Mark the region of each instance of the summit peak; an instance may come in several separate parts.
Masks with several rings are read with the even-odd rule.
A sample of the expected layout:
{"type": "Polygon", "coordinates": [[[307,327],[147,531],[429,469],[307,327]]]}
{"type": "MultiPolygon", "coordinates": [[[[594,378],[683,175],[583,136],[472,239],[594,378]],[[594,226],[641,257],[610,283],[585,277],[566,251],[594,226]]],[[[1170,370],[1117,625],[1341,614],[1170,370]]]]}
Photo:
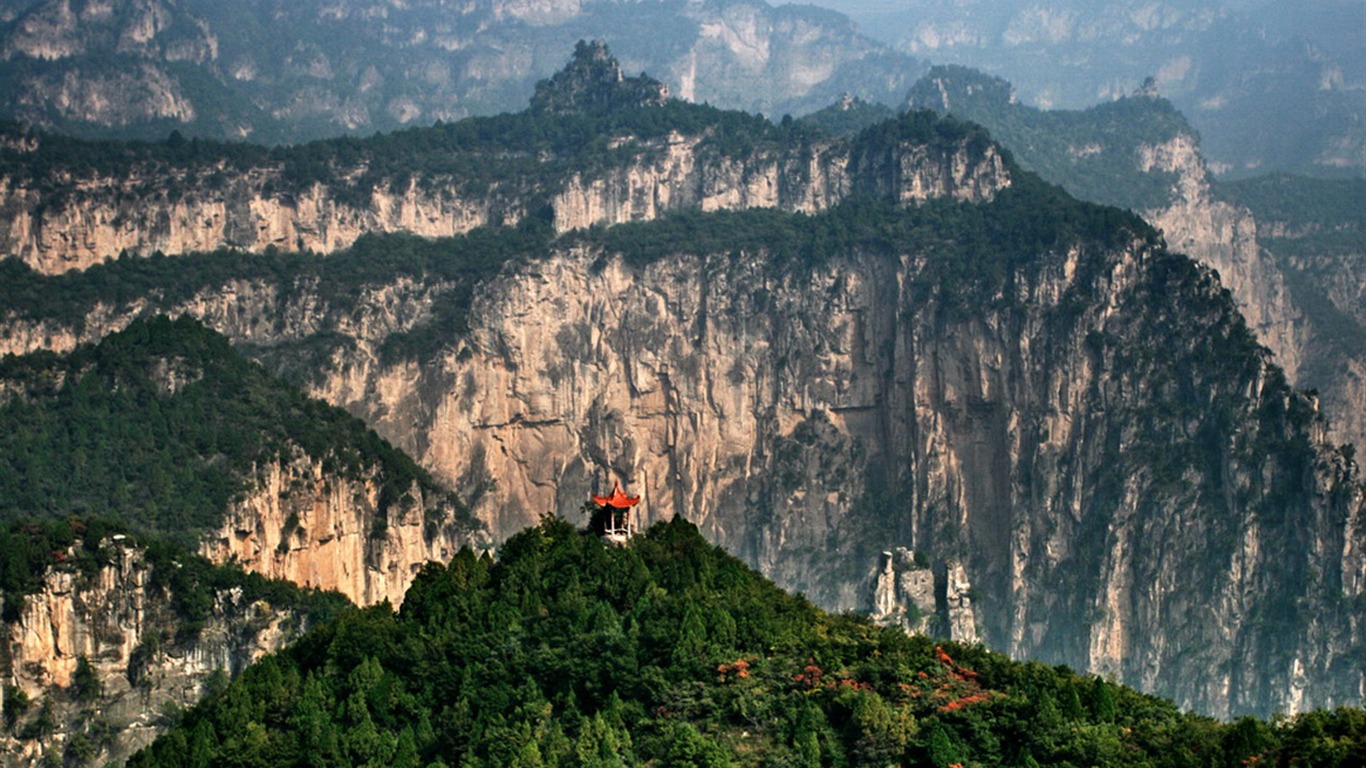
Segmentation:
{"type": "Polygon", "coordinates": [[[639,77],[625,77],[619,63],[611,54],[605,42],[601,40],[586,41],[580,39],[567,66],[550,78],[537,83],[530,105],[532,111],[550,113],[602,113],[637,107],[663,104],[669,97],[668,86],[642,73],[639,77]]]}

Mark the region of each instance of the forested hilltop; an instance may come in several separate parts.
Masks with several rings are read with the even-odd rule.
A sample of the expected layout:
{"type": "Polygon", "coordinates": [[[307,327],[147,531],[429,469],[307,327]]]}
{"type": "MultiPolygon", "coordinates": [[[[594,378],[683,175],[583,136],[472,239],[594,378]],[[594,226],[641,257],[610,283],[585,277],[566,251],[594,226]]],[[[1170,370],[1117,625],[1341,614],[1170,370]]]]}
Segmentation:
{"type": "Polygon", "coordinates": [[[0,517],[6,521],[79,517],[96,514],[139,532],[174,536],[193,547],[200,535],[220,525],[230,503],[251,492],[256,470],[267,463],[292,460],[298,452],[327,466],[328,474],[357,479],[373,475],[380,488],[380,518],[411,492],[432,497],[434,525],[445,515],[466,514],[455,496],[433,482],[429,474],[350,414],[304,395],[233,350],[225,338],[189,318],[157,317],[133,322],[127,328],[64,356],[43,353],[0,359],[0,517]]]}
{"type": "Polygon", "coordinates": [[[1228,724],[1181,712],[1165,701],[1059,667],[1014,662],[985,650],[878,627],[851,615],[829,615],[780,590],[705,540],[683,519],[655,526],[622,548],[609,547],[564,519],[549,518],[504,543],[497,561],[464,550],[447,565],[425,566],[397,614],[386,605],[345,614],[247,671],[237,682],[187,713],[179,726],[129,762],[130,768],[209,766],[696,766],[1174,766],[1351,766],[1366,760],[1366,713],[1349,707],[1270,723],[1247,718],[1228,724]]]}

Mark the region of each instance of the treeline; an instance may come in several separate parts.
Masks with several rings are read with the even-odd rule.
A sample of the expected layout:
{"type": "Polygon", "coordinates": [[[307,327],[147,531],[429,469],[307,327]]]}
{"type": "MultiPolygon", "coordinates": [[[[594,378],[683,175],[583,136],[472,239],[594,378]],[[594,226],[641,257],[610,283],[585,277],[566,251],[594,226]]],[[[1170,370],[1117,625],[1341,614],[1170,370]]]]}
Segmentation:
{"type": "Polygon", "coordinates": [[[250,486],[255,468],[270,462],[288,460],[300,453],[320,462],[329,476],[371,479],[380,485],[378,514],[382,521],[390,506],[409,502],[415,489],[451,514],[467,514],[456,498],[436,484],[426,471],[346,412],[307,397],[235,352],[224,338],[189,319],[155,318],[133,322],[127,329],[62,357],[43,352],[0,360],[0,386],[6,394],[0,406],[0,521],[62,520],[69,517],[108,519],[137,532],[160,533],[193,547],[198,533],[218,526],[230,503],[250,486]]]}
{"type": "Polygon", "coordinates": [[[128,763],[134,768],[173,766],[662,766],[953,766],[1124,765],[1133,766],[1356,765],[1366,758],[1366,714],[1357,708],[1315,713],[1272,724],[1245,718],[1232,724],[1180,713],[1168,702],[1059,667],[1013,662],[997,654],[879,628],[858,617],[825,615],[803,600],[784,594],[737,561],[704,542],[693,525],[680,520],[656,526],[624,548],[611,548],[562,520],[549,519],[507,541],[497,562],[463,551],[448,565],[424,567],[397,615],[386,606],[350,612],[245,672],[237,682],[189,712],[179,726],[128,763]]]}
{"type": "MultiPolygon", "coordinates": [[[[623,224],[564,235],[561,242],[594,244],[605,254],[619,254],[630,263],[643,265],[672,255],[763,254],[777,270],[806,269],[837,257],[859,254],[885,255],[914,254],[927,258],[917,283],[939,295],[946,308],[967,308],[999,294],[1009,295],[1008,284],[1013,272],[1047,254],[1078,245],[1115,252],[1135,241],[1158,243],[1156,230],[1135,215],[1115,208],[1077,201],[1065,192],[1029,173],[1016,173],[1013,184],[989,203],[968,203],[934,199],[912,208],[877,200],[851,199],[815,216],[764,209],[712,212],[684,211],[653,222],[623,224]]],[[[965,137],[975,127],[963,126],[965,137]]]]}
{"type": "MultiPolygon", "coordinates": [[[[1029,173],[1014,172],[1012,185],[987,204],[934,200],[910,208],[876,200],[852,199],[816,216],[765,209],[711,212],[683,211],[652,222],[630,223],[554,236],[547,211],[535,212],[517,227],[480,228],[458,237],[429,239],[405,234],[366,234],[348,249],[326,256],[269,249],[262,253],[227,250],[173,257],[125,257],[81,271],[52,276],[38,275],[17,259],[0,260],[0,303],[15,317],[37,322],[52,320],[79,330],[91,309],[100,304],[116,311],[144,303],[168,312],[199,294],[238,280],[273,288],[282,302],[303,292],[320,297],[323,314],[338,318],[355,309],[362,287],[390,284],[404,276],[440,295],[429,317],[385,343],[387,360],[421,359],[468,330],[468,313],[476,291],[511,261],[540,259],[566,247],[587,246],[606,256],[619,255],[637,266],[678,254],[711,255],[744,252],[764,254],[777,270],[807,267],[850,253],[920,253],[927,257],[925,280],[943,287],[964,304],[984,293],[995,293],[1012,270],[1044,253],[1083,243],[1111,249],[1122,247],[1134,238],[1156,240],[1156,233],[1137,217],[1117,209],[1080,202],[1029,173]]],[[[953,141],[979,136],[976,126],[936,120],[921,112],[894,123],[879,140],[893,143],[898,137],[941,136],[953,141]]]]}
{"type": "Polygon", "coordinates": [[[829,136],[821,130],[790,120],[777,125],[760,116],[674,100],[661,105],[632,107],[608,112],[555,113],[531,111],[468,119],[365,137],[345,137],[274,147],[182,137],[178,132],[159,142],[88,140],[31,130],[12,122],[0,125],[0,177],[53,194],[62,191],[72,178],[99,177],[158,179],[161,185],[202,184],[217,190],[253,169],[279,169],[280,192],[298,192],[318,183],[329,186],[338,197],[362,195],[382,184],[403,187],[412,179],[460,185],[465,190],[487,192],[496,184],[520,186],[577,172],[593,172],[634,159],[643,149],[639,142],[621,142],[623,138],[647,141],[675,132],[689,136],[705,136],[704,147],[725,156],[743,156],[759,149],[792,146],[829,136]]]}
{"type": "Polygon", "coordinates": [[[331,255],[286,252],[271,248],[259,253],[228,249],[170,257],[158,254],[148,257],[125,256],[81,271],[49,276],[36,272],[16,258],[0,260],[0,303],[12,317],[35,322],[55,321],[80,331],[91,308],[101,304],[117,311],[142,303],[167,312],[205,291],[239,281],[271,288],[283,303],[302,293],[321,298],[324,312],[334,317],[354,311],[363,287],[389,284],[404,276],[440,291],[445,298],[434,307],[432,318],[417,329],[389,340],[391,354],[404,357],[430,348],[435,336],[451,337],[463,332],[474,290],[510,260],[544,255],[554,234],[543,220],[533,218],[514,228],[480,228],[458,237],[433,239],[404,234],[363,235],[349,248],[331,255]]]}

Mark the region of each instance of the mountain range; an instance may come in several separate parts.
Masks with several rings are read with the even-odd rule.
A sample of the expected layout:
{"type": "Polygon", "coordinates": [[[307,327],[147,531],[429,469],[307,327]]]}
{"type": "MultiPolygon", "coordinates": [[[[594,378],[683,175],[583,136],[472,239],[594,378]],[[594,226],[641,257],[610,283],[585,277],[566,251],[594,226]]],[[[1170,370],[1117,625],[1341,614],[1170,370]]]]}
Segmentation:
{"type": "MultiPolygon", "coordinates": [[[[7,747],[18,760],[113,756],[115,719],[90,720],[108,690],[130,702],[213,700],[186,721],[198,730],[222,728],[220,702],[242,701],[223,679],[327,617],[338,603],[271,612],[297,599],[270,578],[338,592],[358,605],[407,604],[409,583],[427,560],[470,562],[531,524],[558,538],[592,493],[618,482],[640,497],[640,524],[683,519],[768,578],[828,608],[869,613],[882,622],[1105,676],[1218,718],[1360,703],[1366,494],[1353,446],[1334,440],[1318,394],[1296,389],[1297,340],[1278,331],[1289,283],[1349,306],[1354,285],[1322,278],[1312,259],[1354,259],[1353,210],[1296,208],[1283,187],[1212,185],[1187,126],[1167,103],[1144,94],[1082,116],[1005,110],[1002,133],[1040,122],[1132,126],[1085,142],[1070,169],[1056,152],[1011,151],[979,125],[919,109],[889,115],[852,96],[809,120],[776,120],[674,100],[664,82],[627,75],[602,43],[580,42],[566,68],[532,87],[527,110],[381,134],[272,147],[173,135],[162,141],[85,140],[11,124],[0,142],[5,280],[0,281],[7,407],[20,425],[3,459],[14,503],[6,556],[7,747]],[[1111,175],[1144,215],[1077,199],[1056,184],[1086,183],[1088,167],[1111,175]],[[175,614],[179,594],[195,594],[188,631],[169,618],[148,636],[144,616],[175,614]],[[212,573],[216,563],[234,573],[178,594],[167,573],[212,573]],[[143,475],[121,476],[91,456],[145,457],[143,475]],[[183,438],[169,467],[147,445],[183,438]],[[73,484],[35,474],[35,446],[51,446],[41,463],[73,484]],[[143,494],[104,511],[100,497],[143,494]],[[1312,237],[1325,221],[1346,239],[1312,237]],[[175,506],[188,490],[207,502],[175,506]]],[[[691,721],[666,731],[660,756],[730,738],[691,721]]],[[[395,713],[369,702],[346,707],[346,727],[395,713]]],[[[348,656],[370,697],[392,658],[378,667],[348,656]]],[[[929,733],[897,742],[918,760],[936,749],[929,733]]],[[[171,712],[135,723],[144,737],[181,719],[171,712]]],[[[355,692],[318,678],[320,702],[355,692]]],[[[950,94],[943,71],[918,85],[950,94]]],[[[819,750],[843,743],[811,726],[819,750]]],[[[1055,693],[1083,683],[1058,670],[1055,693]]],[[[185,747],[222,743],[180,731],[185,747]]],[[[414,751],[435,744],[415,726],[414,751]]],[[[589,727],[570,717],[561,735],[589,727]]]]}

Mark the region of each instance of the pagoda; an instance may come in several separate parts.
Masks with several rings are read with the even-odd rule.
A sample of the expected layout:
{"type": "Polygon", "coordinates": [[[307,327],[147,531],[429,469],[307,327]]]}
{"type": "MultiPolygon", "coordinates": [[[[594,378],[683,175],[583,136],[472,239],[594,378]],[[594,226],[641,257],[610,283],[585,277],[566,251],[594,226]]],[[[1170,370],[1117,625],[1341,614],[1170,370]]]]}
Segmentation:
{"type": "Polygon", "coordinates": [[[592,501],[598,508],[592,512],[591,528],[607,542],[615,544],[624,544],[634,532],[631,508],[640,502],[641,496],[628,497],[620,488],[620,484],[615,483],[613,492],[608,496],[592,495],[592,501]]]}

